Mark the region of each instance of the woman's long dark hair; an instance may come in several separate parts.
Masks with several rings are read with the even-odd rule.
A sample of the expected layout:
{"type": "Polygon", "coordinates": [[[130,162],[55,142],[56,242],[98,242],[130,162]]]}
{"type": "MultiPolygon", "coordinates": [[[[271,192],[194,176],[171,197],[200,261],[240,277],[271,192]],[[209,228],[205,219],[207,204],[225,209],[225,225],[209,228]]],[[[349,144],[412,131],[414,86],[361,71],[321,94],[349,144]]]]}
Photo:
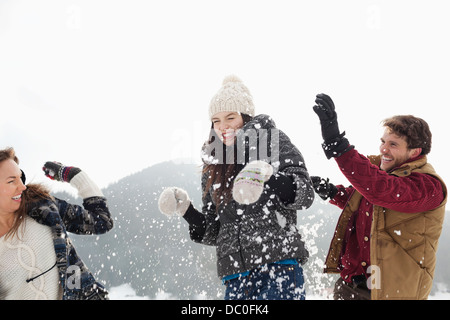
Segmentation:
{"type": "MultiPolygon", "coordinates": [[[[203,169],[203,174],[208,173],[209,175],[205,188],[203,191],[203,196],[204,198],[214,184],[218,187],[213,189],[212,197],[217,209],[219,208],[220,204],[226,204],[232,199],[232,187],[234,179],[239,172],[244,168],[244,164],[237,164],[237,148],[235,143],[233,146],[228,147],[223,143],[223,153],[224,159],[218,159],[221,160],[218,164],[206,164],[203,169]],[[226,153],[228,148],[234,148],[234,162],[230,164],[225,160],[227,156],[226,153]]],[[[252,117],[246,114],[241,113],[244,125],[253,119],[252,117]]],[[[214,124],[211,124],[212,134],[207,142],[208,144],[212,143],[212,139],[216,139],[218,138],[214,133],[214,124]]]]}

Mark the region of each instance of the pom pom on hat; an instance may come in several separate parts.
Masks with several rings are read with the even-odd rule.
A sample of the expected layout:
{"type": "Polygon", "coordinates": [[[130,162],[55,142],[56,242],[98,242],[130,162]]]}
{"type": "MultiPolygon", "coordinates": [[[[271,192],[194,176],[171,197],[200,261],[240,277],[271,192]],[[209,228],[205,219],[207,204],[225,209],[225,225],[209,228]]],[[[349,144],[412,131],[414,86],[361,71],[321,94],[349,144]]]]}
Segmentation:
{"type": "Polygon", "coordinates": [[[223,81],[222,84],[224,86],[229,83],[232,82],[238,82],[242,83],[242,80],[238,77],[235,75],[228,75],[230,76],[226,76],[223,81]]]}
{"type": "Polygon", "coordinates": [[[210,119],[217,113],[226,111],[233,112],[238,112],[247,114],[253,117],[255,114],[255,110],[252,97],[247,87],[243,83],[241,79],[234,75],[230,75],[225,77],[222,83],[222,87],[211,100],[210,104],[209,113],[210,119]]]}

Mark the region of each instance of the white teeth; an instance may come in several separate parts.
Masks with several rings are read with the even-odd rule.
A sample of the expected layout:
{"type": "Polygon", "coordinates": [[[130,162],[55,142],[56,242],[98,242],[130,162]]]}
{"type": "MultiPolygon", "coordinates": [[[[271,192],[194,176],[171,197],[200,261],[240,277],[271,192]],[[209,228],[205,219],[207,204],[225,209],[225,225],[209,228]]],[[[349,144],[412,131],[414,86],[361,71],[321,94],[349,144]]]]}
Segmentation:
{"type": "Polygon", "coordinates": [[[14,200],[19,200],[21,197],[21,195],[19,195],[12,198],[14,200]]]}

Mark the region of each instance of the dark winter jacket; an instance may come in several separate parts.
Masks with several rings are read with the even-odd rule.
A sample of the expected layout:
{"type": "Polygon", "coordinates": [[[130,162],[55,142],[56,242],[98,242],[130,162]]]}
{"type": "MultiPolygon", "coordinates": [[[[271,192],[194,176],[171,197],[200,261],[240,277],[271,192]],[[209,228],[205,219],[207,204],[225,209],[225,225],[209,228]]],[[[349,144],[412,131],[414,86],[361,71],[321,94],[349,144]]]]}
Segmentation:
{"type": "Polygon", "coordinates": [[[92,197],[84,199],[83,203],[83,207],[70,204],[65,201],[57,199],[51,200],[42,200],[33,204],[28,213],[28,215],[39,223],[50,227],[52,233],[55,251],[57,259],[56,264],[59,274],[60,283],[63,289],[63,300],[100,300],[107,299],[107,292],[103,286],[95,280],[93,276],[78,256],[72,243],[67,233],[70,232],[78,234],[101,234],[110,230],[113,226],[113,221],[106,203],[106,199],[102,197],[92,197]]]}
{"type": "MultiPolygon", "coordinates": [[[[295,191],[292,203],[285,203],[274,190],[266,186],[259,200],[255,203],[248,205],[242,205],[231,199],[227,205],[220,204],[218,209],[213,198],[213,185],[203,198],[202,214],[197,211],[191,206],[185,215],[185,219],[190,223],[190,233],[193,240],[203,244],[216,246],[218,274],[220,278],[250,270],[267,263],[275,262],[286,259],[297,259],[302,263],[307,262],[308,254],[297,228],[297,210],[307,208],[313,203],[314,195],[311,181],[301,154],[284,133],[276,128],[272,119],[266,115],[259,115],[246,124],[239,132],[237,142],[241,141],[239,135],[250,135],[258,131],[257,150],[267,146],[271,154],[272,165],[277,173],[288,177],[295,191]],[[196,225],[191,221],[200,221],[194,215],[202,215],[203,220],[203,228],[196,225]]],[[[247,141],[243,150],[246,154],[246,163],[256,159],[254,152],[255,145],[247,141]]],[[[202,177],[202,191],[205,191],[207,180],[209,175],[207,171],[202,177]]],[[[208,152],[209,145],[205,145],[203,151],[208,152]]]]}

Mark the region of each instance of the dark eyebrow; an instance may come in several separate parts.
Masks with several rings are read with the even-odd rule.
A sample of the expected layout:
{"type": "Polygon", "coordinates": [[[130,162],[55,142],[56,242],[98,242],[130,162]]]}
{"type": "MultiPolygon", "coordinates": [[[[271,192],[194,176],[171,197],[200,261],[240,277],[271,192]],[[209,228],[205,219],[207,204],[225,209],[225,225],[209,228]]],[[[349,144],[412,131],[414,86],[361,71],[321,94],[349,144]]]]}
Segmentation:
{"type": "MultiPolygon", "coordinates": [[[[230,113],[225,115],[224,118],[229,118],[227,117],[233,116],[240,115],[236,112],[230,112],[230,113]]],[[[221,120],[217,117],[214,117],[210,120],[212,121],[217,120],[221,120]]]]}
{"type": "Polygon", "coordinates": [[[20,175],[17,176],[13,175],[15,176],[10,176],[5,179],[14,179],[21,178],[22,174],[23,175],[21,171],[20,175]]]}

